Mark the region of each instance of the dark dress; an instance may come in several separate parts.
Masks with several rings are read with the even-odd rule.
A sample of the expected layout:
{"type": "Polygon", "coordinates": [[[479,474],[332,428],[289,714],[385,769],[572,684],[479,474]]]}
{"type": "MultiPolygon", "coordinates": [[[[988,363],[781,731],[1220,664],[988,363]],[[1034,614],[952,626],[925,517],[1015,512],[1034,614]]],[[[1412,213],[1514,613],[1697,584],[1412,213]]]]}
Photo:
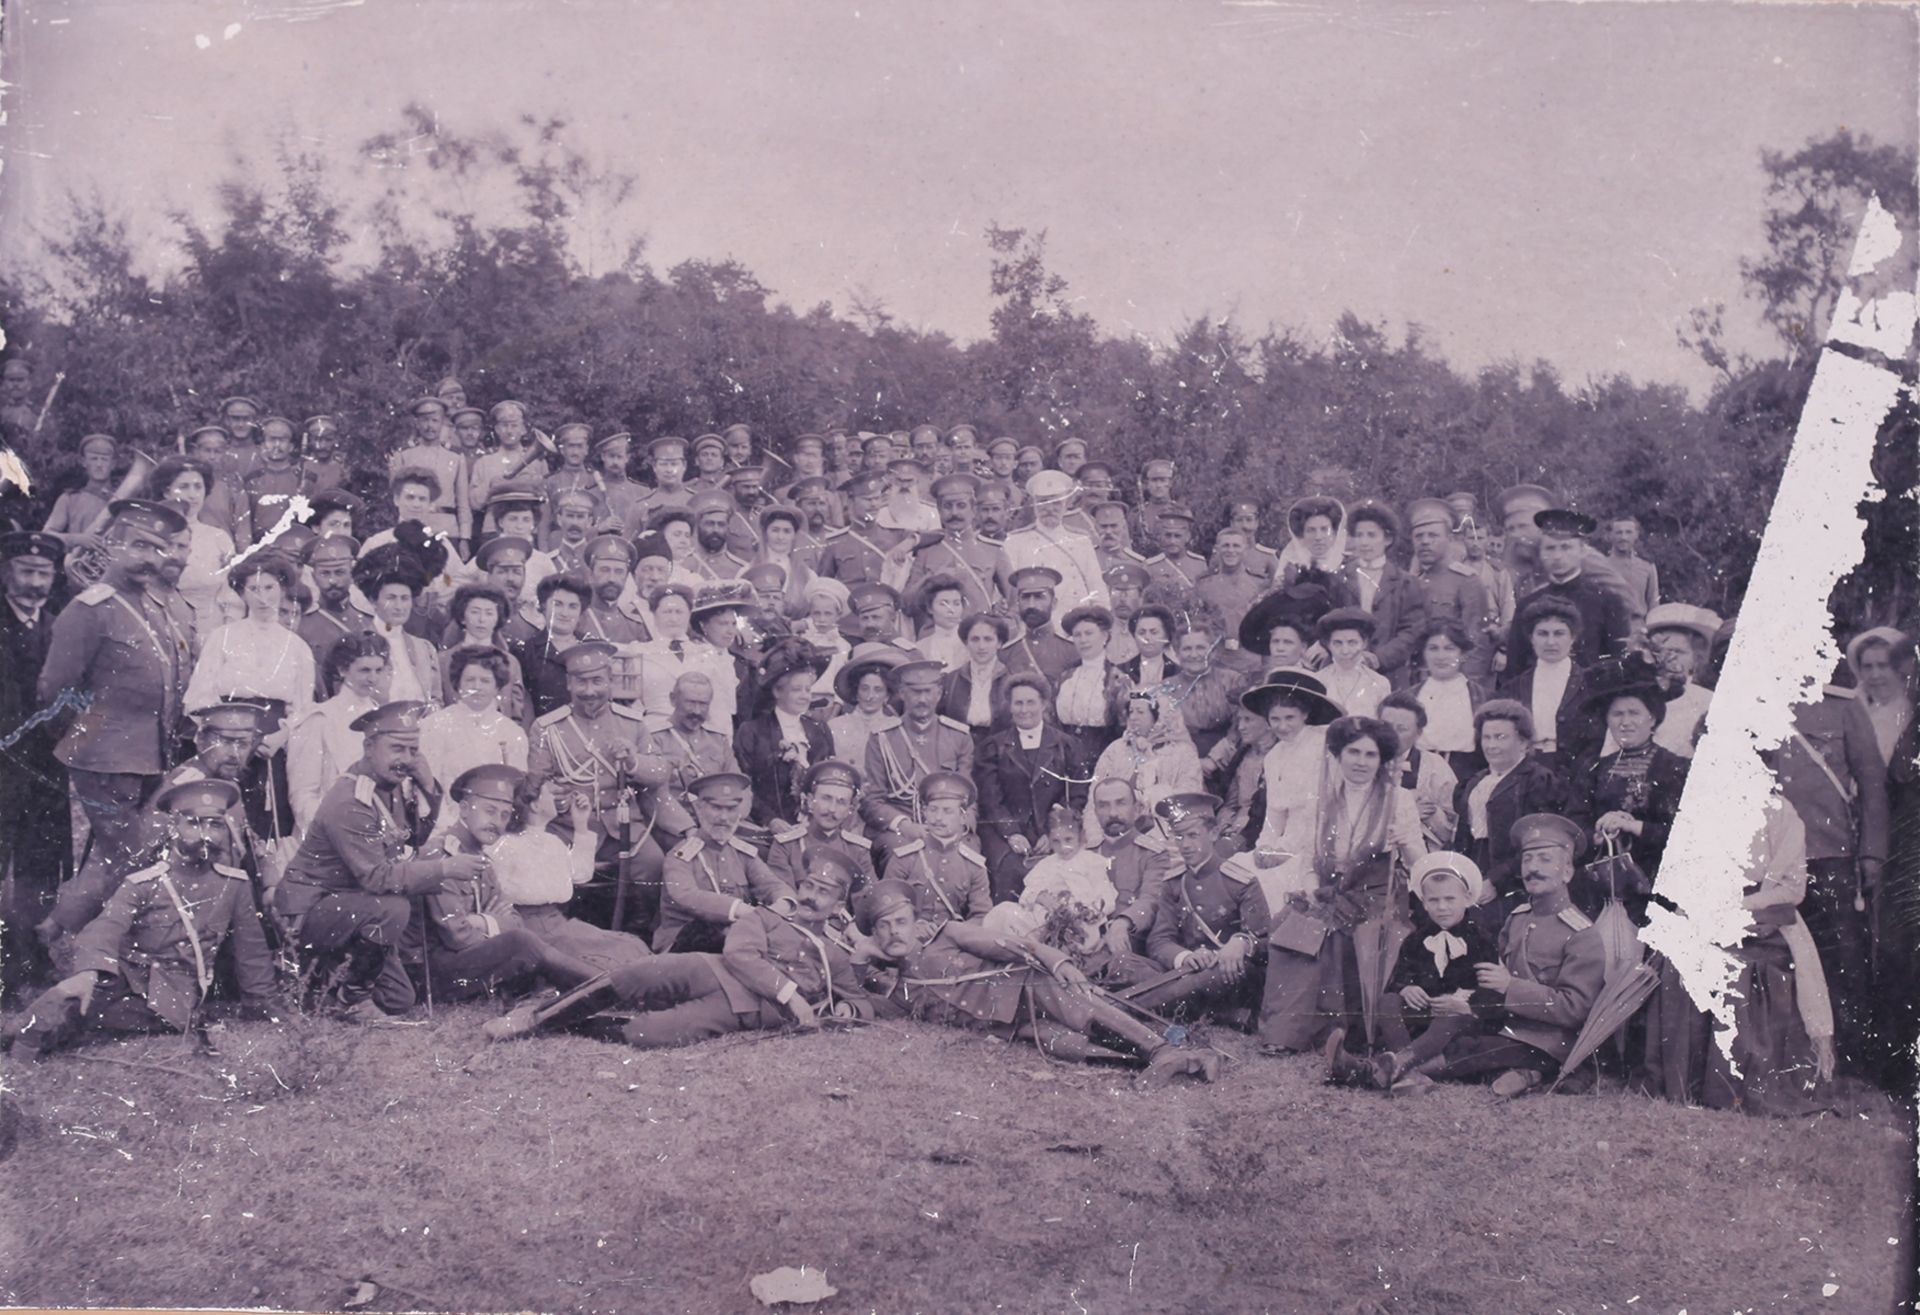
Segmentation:
{"type": "Polygon", "coordinates": [[[1529,755],[1495,786],[1487,804],[1487,836],[1481,840],[1472,836],[1469,803],[1472,793],[1489,774],[1485,769],[1460,782],[1455,794],[1457,825],[1453,849],[1468,856],[1478,865],[1497,898],[1476,907],[1472,915],[1489,934],[1497,935],[1511,911],[1526,898],[1519,879],[1519,850],[1511,843],[1511,827],[1520,817],[1535,813],[1564,813],[1568,794],[1565,780],[1549,761],[1538,755],[1529,755]]]}
{"type": "MultiPolygon", "coordinates": [[[[1650,887],[1656,878],[1687,775],[1688,761],[1651,742],[1636,754],[1615,753],[1581,760],[1569,779],[1565,814],[1590,834],[1598,818],[1611,811],[1625,811],[1643,823],[1642,835],[1622,834],[1620,838],[1650,887]]],[[[1577,904],[1592,917],[1610,895],[1582,872],[1569,889],[1577,904]]],[[[1622,893],[1624,904],[1637,923],[1644,923],[1645,893],[1622,893]]],[[[1602,853],[1597,846],[1589,852],[1589,861],[1602,853]]]]}
{"type": "Polygon", "coordinates": [[[742,721],[734,742],[736,758],[751,781],[752,799],[749,820],[760,826],[770,825],[776,818],[790,823],[801,819],[799,783],[806,767],[834,756],[831,735],[825,726],[809,716],[800,719],[807,738],[806,765],[799,765],[785,761],[779,752],[782,736],[776,717],[770,712],[742,721]]]}
{"type": "Polygon", "coordinates": [[[1020,747],[1020,733],[1014,726],[992,732],[981,742],[973,767],[979,802],[979,830],[995,901],[1017,900],[1024,886],[1027,865],[1008,843],[1017,834],[1036,846],[1045,838],[1048,813],[1057,802],[1079,809],[1086,802],[1091,766],[1077,741],[1052,725],[1042,725],[1039,747],[1030,751],[1020,747]]]}

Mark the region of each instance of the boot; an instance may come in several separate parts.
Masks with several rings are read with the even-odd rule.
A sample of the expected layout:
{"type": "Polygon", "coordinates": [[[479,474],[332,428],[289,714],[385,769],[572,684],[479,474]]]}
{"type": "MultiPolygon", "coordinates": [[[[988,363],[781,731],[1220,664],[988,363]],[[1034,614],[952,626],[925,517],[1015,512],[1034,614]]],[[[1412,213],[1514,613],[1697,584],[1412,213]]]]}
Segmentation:
{"type": "Polygon", "coordinates": [[[1221,1057],[1217,1052],[1209,1050],[1199,1051],[1180,1049],[1164,1044],[1152,1053],[1146,1070],[1139,1079],[1144,1083],[1157,1084],[1166,1082],[1176,1075],[1192,1076],[1207,1084],[1217,1081],[1221,1067],[1221,1057]]]}
{"type": "Polygon", "coordinates": [[[1087,1033],[1090,1040],[1106,1048],[1126,1052],[1150,1061],[1158,1051],[1168,1047],[1168,1042],[1149,1026],[1127,1011],[1102,999],[1095,998],[1088,1007],[1089,1019],[1087,1033]]]}
{"type": "Polygon", "coordinates": [[[491,1020],[483,1026],[483,1034],[491,1042],[514,1040],[541,1031],[559,1030],[579,1024],[619,1002],[620,998],[609,974],[601,973],[558,998],[541,1004],[522,1004],[504,1015],[491,1020]]]}
{"type": "Polygon", "coordinates": [[[333,992],[339,1004],[350,1009],[370,999],[385,963],[388,950],[386,946],[357,937],[349,945],[345,962],[338,973],[333,992]]]}

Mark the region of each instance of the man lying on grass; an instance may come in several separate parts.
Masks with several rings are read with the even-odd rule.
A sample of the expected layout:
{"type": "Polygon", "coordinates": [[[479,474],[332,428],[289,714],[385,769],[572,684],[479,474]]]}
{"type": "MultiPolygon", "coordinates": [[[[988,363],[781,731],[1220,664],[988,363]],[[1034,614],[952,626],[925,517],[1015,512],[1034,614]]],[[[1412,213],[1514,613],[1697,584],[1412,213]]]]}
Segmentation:
{"type": "Polygon", "coordinates": [[[741,1031],[778,1029],[790,1022],[803,1029],[818,1028],[820,1014],[844,1018],[871,1016],[871,1003],[857,981],[848,952],[825,934],[825,922],[844,902],[855,872],[851,859],[839,851],[818,845],[807,851],[796,907],[741,907],[727,929],[722,953],[669,953],[598,976],[544,1006],[523,1005],[485,1025],[484,1034],[492,1041],[510,1040],[540,1031],[585,1030],[643,1048],[671,1048],[741,1031]],[[601,1015],[632,1014],[624,1023],[601,1015]]]}
{"type": "Polygon", "coordinates": [[[1092,986],[1067,953],[1026,937],[992,932],[979,922],[952,920],[932,924],[915,918],[913,889],[898,879],[886,879],[866,890],[858,912],[859,929],[869,939],[866,984],[876,995],[875,1016],[905,1017],[1035,1042],[1047,1054],[1076,1059],[1106,1058],[1144,1060],[1150,1079],[1189,1074],[1212,1082],[1220,1072],[1218,1053],[1177,1049],[1160,1034],[1092,986]]]}

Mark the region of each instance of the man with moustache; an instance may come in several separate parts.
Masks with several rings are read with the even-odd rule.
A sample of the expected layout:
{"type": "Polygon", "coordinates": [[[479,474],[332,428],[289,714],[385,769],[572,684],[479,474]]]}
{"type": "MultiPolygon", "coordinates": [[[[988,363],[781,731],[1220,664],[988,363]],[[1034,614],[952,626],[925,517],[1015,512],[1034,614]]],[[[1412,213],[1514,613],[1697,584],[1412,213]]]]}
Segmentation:
{"type": "Polygon", "coordinates": [[[630,540],[618,534],[602,534],[589,542],[583,554],[594,599],[580,619],[577,633],[581,639],[603,639],[615,645],[644,642],[652,637],[647,628],[621,610],[620,604],[629,591],[633,567],[637,560],[636,549],[630,540]]]}
{"type": "MultiPolygon", "coordinates": [[[[368,617],[353,607],[350,601],[353,587],[352,570],[359,546],[355,539],[343,534],[314,539],[305,550],[304,561],[311,575],[315,592],[315,606],[300,619],[298,632],[313,651],[317,671],[323,667],[326,654],[343,636],[365,630],[368,617]]],[[[329,697],[329,691],[316,690],[317,698],[329,697]]]]}
{"type": "Polygon", "coordinates": [[[682,565],[697,578],[709,581],[737,579],[750,563],[750,557],[741,555],[730,548],[729,526],[738,513],[733,498],[727,493],[718,489],[703,491],[695,495],[690,504],[694,526],[695,548],[682,565]]]}
{"type": "Polygon", "coordinates": [[[908,532],[879,525],[876,520],[883,496],[884,480],[878,472],[868,471],[849,481],[844,490],[848,501],[849,525],[828,535],[821,547],[817,573],[850,586],[869,581],[884,583],[898,590],[905,584],[911,569],[911,552],[917,538],[908,532]]]}
{"type": "Polygon", "coordinates": [[[948,474],[934,481],[931,489],[941,524],[941,537],[913,549],[913,564],[904,593],[912,598],[925,581],[937,575],[948,575],[960,581],[968,613],[1001,609],[1010,591],[1008,579],[1012,569],[1003,548],[980,539],[975,527],[975,505],[978,483],[968,474],[948,474]]]}
{"type": "Polygon", "coordinates": [[[862,830],[857,816],[861,776],[850,764],[831,759],[812,765],[802,779],[802,816],[793,826],[775,826],[767,855],[768,866],[778,878],[796,887],[805,868],[806,855],[817,848],[838,850],[852,866],[852,892],[856,895],[877,879],[872,854],[872,844],[862,830]]]}
{"type": "Polygon", "coordinates": [[[1022,623],[1022,632],[1002,646],[1000,657],[1009,672],[1039,672],[1056,690],[1063,674],[1079,662],[1078,654],[1070,641],[1060,634],[1053,624],[1057,588],[1061,581],[1059,573],[1047,566],[1030,566],[1013,570],[1011,579],[1016,615],[1022,623]]]}

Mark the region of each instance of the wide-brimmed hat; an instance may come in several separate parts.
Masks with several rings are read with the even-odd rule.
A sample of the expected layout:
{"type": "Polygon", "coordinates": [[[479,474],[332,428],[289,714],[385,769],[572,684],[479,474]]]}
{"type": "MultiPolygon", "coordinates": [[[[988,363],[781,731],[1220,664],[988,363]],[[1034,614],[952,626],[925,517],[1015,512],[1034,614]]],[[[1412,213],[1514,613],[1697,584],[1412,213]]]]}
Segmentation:
{"type": "Polygon", "coordinates": [[[1267,682],[1246,691],[1240,698],[1241,706],[1264,719],[1275,704],[1284,701],[1306,710],[1308,725],[1327,725],[1343,716],[1343,711],[1337,702],[1329,696],[1323,683],[1316,677],[1306,672],[1278,671],[1271,673],[1267,682]]]}
{"type": "Polygon", "coordinates": [[[850,708],[857,703],[856,690],[860,678],[870,672],[878,672],[884,677],[888,672],[912,659],[913,655],[892,645],[875,642],[865,642],[855,646],[834,679],[835,694],[850,708]]]}
{"type": "Polygon", "coordinates": [[[1259,599],[1243,618],[1238,631],[1238,638],[1241,649],[1265,656],[1270,654],[1270,631],[1282,622],[1298,626],[1304,638],[1311,636],[1318,621],[1331,607],[1330,597],[1324,588],[1311,584],[1295,584],[1272,592],[1259,599]]]}

